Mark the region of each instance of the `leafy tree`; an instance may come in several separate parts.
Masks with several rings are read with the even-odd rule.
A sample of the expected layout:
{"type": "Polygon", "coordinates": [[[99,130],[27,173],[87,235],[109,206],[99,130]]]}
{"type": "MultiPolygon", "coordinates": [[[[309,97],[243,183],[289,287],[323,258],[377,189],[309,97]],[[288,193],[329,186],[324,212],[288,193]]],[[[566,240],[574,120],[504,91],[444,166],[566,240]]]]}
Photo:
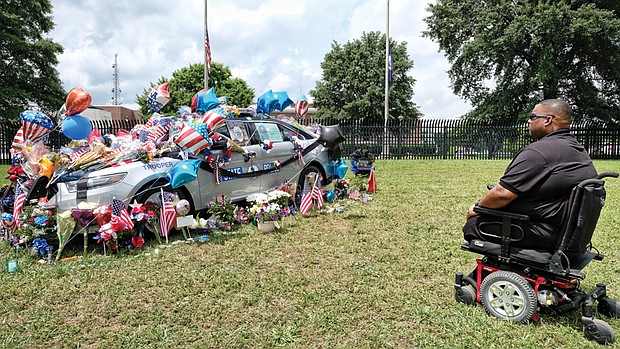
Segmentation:
{"type": "Polygon", "coordinates": [[[428,8],[431,15],[425,19],[429,27],[424,34],[437,42],[452,65],[449,74],[454,92],[470,101],[475,108],[466,116],[475,119],[523,120],[534,105],[542,99],[563,98],[573,105],[575,119],[620,120],[620,2],[575,0],[547,1],[519,0],[507,1],[449,0],[439,0],[428,8]]]}
{"type": "MultiPolygon", "coordinates": [[[[327,53],[321,65],[323,76],[314,89],[309,92],[314,99],[314,104],[318,109],[318,117],[344,119],[360,119],[365,124],[373,121],[384,120],[385,100],[385,35],[378,32],[369,32],[362,35],[361,39],[354,40],[343,45],[333,42],[331,51],[327,53]]],[[[415,80],[407,74],[413,66],[413,61],[408,58],[406,43],[397,43],[390,39],[393,63],[393,83],[389,90],[389,118],[393,119],[401,116],[406,119],[416,119],[422,115],[412,101],[415,80]]]]}
{"type": "MultiPolygon", "coordinates": [[[[150,87],[144,90],[142,94],[137,97],[136,101],[141,107],[142,114],[146,116],[148,112],[146,105],[146,97],[151,87],[170,81],[169,91],[171,99],[159,113],[171,114],[176,113],[179,107],[191,105],[191,101],[193,96],[204,88],[204,65],[200,63],[196,63],[180,69],[173,72],[171,80],[161,77],[156,84],[151,83],[150,87]]],[[[239,107],[246,107],[250,105],[254,97],[254,90],[249,87],[245,81],[239,78],[233,78],[230,69],[222,64],[216,62],[212,62],[209,77],[209,87],[213,87],[217,96],[226,96],[228,105],[235,105],[239,107]]]]}
{"type": "Polygon", "coordinates": [[[63,105],[65,93],[55,67],[58,63],[57,55],[63,52],[62,46],[42,36],[51,31],[54,25],[51,15],[52,6],[49,0],[2,0],[0,4],[0,66],[0,119],[16,118],[30,104],[36,104],[45,112],[50,114],[58,110],[63,105]]]}

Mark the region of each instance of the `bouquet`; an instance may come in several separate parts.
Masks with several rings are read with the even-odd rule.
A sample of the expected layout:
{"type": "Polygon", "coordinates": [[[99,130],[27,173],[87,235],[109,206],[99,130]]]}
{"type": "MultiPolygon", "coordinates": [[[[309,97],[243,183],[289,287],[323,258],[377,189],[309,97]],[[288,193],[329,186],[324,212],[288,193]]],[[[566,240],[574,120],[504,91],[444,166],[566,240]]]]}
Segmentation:
{"type": "Polygon", "coordinates": [[[255,194],[251,195],[247,198],[247,202],[251,202],[255,203],[249,209],[250,214],[257,222],[280,221],[285,217],[292,214],[288,205],[291,195],[284,191],[280,190],[272,190],[267,193],[255,194]]]}

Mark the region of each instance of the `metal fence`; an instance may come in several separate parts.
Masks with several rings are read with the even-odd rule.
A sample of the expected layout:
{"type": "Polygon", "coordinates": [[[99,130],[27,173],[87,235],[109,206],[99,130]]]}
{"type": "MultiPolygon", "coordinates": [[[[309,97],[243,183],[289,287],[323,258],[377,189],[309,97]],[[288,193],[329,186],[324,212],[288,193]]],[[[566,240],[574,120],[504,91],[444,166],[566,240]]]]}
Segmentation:
{"type": "MultiPolygon", "coordinates": [[[[356,121],[308,120],[309,124],[316,122],[326,125],[339,124],[346,138],[343,154],[349,154],[358,149],[367,149],[378,158],[387,159],[432,159],[509,159],[534,140],[528,134],[527,123],[506,123],[496,122],[492,123],[450,119],[432,120],[423,119],[406,121],[390,121],[385,129],[384,123],[372,125],[363,125],[356,121]]],[[[572,124],[571,131],[584,146],[593,159],[620,159],[620,125],[611,125],[588,122],[580,122],[572,124]]]]}
{"type": "MultiPolygon", "coordinates": [[[[363,125],[356,121],[316,120],[304,120],[304,124],[320,123],[324,125],[339,124],[346,138],[343,147],[343,154],[348,155],[358,149],[366,149],[380,159],[510,159],[521,149],[533,141],[528,132],[526,123],[516,124],[476,122],[463,120],[424,120],[413,121],[390,121],[385,129],[383,123],[372,125],[363,125]]],[[[620,159],[620,125],[608,125],[589,122],[581,122],[572,124],[571,131],[585,147],[593,159],[620,159]]],[[[0,164],[10,164],[10,149],[15,134],[21,125],[16,122],[6,121],[0,124],[0,164]]],[[[138,122],[113,120],[115,121],[91,121],[93,128],[97,128],[101,134],[116,134],[120,130],[129,130],[138,122]]],[[[70,142],[58,129],[49,135],[48,144],[57,149],[70,142]]]]}

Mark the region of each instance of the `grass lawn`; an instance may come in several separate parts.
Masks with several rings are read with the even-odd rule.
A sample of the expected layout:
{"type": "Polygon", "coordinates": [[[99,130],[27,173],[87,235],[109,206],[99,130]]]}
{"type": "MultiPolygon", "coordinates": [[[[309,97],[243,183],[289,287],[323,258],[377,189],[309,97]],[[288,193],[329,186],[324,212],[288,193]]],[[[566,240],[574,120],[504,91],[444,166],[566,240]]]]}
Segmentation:
{"type": "MultiPolygon", "coordinates": [[[[101,257],[101,247],[92,245],[88,256],[76,261],[41,265],[24,256],[17,274],[0,273],[0,347],[12,348],[364,348],[599,348],[598,344],[584,339],[579,312],[560,317],[543,316],[538,324],[519,325],[488,316],[482,306],[472,307],[454,302],[454,271],[472,271],[477,255],[459,250],[462,239],[461,229],[468,206],[484,194],[486,183],[496,183],[509,161],[403,160],[399,161],[376,161],[378,190],[369,204],[350,203],[344,213],[310,215],[286,220],[286,230],[273,233],[261,233],[251,226],[242,227],[233,235],[216,238],[202,244],[178,244],[166,249],[152,241],[139,253],[101,257]]],[[[598,282],[607,283],[610,297],[620,299],[620,179],[607,181],[608,196],[593,243],[607,256],[602,262],[593,262],[585,270],[587,277],[582,286],[588,291],[598,282]]],[[[598,171],[620,171],[620,161],[595,161],[598,171]]],[[[0,263],[15,257],[14,252],[3,246],[0,263]]],[[[605,319],[620,337],[620,319],[605,319]]],[[[620,348],[619,340],[612,348],[620,348]]]]}

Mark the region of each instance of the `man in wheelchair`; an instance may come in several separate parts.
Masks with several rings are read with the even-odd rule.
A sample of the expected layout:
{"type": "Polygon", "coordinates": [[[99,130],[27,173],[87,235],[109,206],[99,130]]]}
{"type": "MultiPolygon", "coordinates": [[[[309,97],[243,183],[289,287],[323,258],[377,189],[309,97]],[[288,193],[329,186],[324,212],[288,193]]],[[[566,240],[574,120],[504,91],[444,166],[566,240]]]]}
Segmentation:
{"type": "MultiPolygon", "coordinates": [[[[527,215],[531,221],[517,223],[512,227],[513,231],[514,246],[547,249],[553,249],[557,233],[562,224],[562,215],[565,210],[571,190],[581,181],[596,177],[597,173],[587,152],[569,132],[572,112],[570,106],[564,100],[552,99],[537,104],[530,115],[528,123],[529,134],[537,140],[518,153],[509,165],[500,181],[478,202],[477,206],[527,215]]],[[[499,241],[501,234],[501,218],[484,215],[478,216],[471,205],[467,213],[467,222],[463,229],[465,240],[477,239],[499,241]]]]}
{"type": "Polygon", "coordinates": [[[469,208],[463,232],[466,242],[462,248],[485,256],[477,260],[477,268],[468,275],[457,272],[454,286],[456,301],[468,304],[482,303],[488,313],[499,318],[519,322],[537,321],[540,309],[560,314],[581,308],[585,336],[602,344],[614,342],[614,332],[606,322],[594,318],[592,308],[594,302],[598,301],[598,311],[606,316],[620,317],[620,308],[616,302],[607,297],[605,285],[599,284],[590,294],[580,290],[579,283],[586,276],[580,271],[593,259],[601,260],[603,256],[593,249],[590,241],[605,199],[604,177],[618,177],[617,173],[597,173],[587,152],[569,132],[572,112],[568,103],[559,99],[549,99],[536,105],[529,117],[528,132],[537,141],[527,146],[515,156],[497,185],[491,188],[483,198],[469,208]]]}

